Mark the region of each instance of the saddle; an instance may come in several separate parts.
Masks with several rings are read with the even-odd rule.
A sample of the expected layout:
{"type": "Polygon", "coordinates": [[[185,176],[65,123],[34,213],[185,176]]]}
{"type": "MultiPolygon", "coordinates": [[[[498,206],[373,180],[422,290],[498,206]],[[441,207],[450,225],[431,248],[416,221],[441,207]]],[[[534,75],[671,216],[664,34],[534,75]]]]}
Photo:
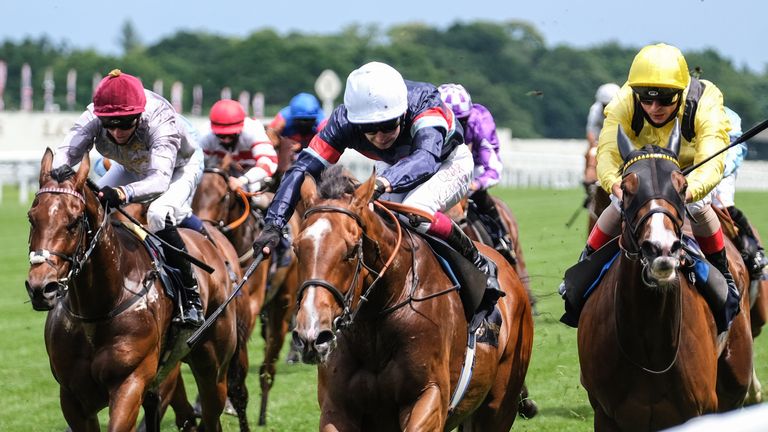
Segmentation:
{"type": "Polygon", "coordinates": [[[468,324],[468,332],[473,333],[477,332],[477,342],[490,344],[494,346],[498,346],[498,333],[501,323],[501,314],[495,306],[495,302],[484,302],[486,291],[486,284],[487,276],[465,257],[439,238],[419,233],[421,237],[425,239],[449,278],[458,290],[468,324]]]}

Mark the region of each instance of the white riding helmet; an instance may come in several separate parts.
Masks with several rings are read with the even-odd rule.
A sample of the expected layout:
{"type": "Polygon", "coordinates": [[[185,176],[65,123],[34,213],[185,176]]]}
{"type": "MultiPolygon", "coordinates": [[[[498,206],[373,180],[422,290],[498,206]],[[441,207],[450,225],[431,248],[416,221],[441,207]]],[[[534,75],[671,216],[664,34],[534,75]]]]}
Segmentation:
{"type": "Polygon", "coordinates": [[[596,101],[600,102],[601,104],[606,105],[611,102],[614,96],[619,92],[620,88],[617,84],[611,83],[607,83],[600,86],[597,90],[595,96],[596,101]]]}
{"type": "Polygon", "coordinates": [[[401,74],[391,66],[380,62],[370,62],[351,72],[347,79],[343,102],[346,107],[348,120],[352,123],[376,123],[394,119],[405,113],[407,109],[407,89],[401,74]]]}

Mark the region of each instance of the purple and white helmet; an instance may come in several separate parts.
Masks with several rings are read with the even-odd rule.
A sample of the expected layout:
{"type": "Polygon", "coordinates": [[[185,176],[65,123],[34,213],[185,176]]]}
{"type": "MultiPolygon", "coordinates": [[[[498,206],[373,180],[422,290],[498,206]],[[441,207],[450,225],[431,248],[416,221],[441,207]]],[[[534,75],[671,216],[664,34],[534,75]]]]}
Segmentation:
{"type": "Polygon", "coordinates": [[[443,84],[438,87],[442,100],[453,112],[456,118],[462,119],[469,116],[472,106],[471,96],[461,84],[447,83],[449,84],[443,84]]]}

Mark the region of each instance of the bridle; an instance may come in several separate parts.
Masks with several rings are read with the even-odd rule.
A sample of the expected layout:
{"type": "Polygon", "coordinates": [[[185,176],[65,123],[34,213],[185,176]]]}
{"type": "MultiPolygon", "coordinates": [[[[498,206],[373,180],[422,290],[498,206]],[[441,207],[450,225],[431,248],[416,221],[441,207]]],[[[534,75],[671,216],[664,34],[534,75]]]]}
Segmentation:
{"type": "MultiPolygon", "coordinates": [[[[377,241],[368,236],[365,224],[360,215],[346,208],[334,206],[318,206],[308,209],[303,216],[304,220],[314,213],[340,213],[352,218],[361,229],[363,233],[355,246],[355,256],[356,262],[354,274],[346,293],[342,293],[336,286],[324,279],[315,278],[306,280],[300,285],[297,294],[297,304],[300,304],[304,293],[309,287],[318,286],[323,288],[330,292],[342,310],[342,314],[333,321],[334,332],[349,327],[354,321],[360,309],[367,301],[373,290],[382,278],[393,261],[401,244],[402,236],[402,230],[396,216],[376,201],[377,206],[383,209],[391,217],[397,228],[397,241],[392,253],[380,271],[375,270],[365,263],[363,251],[363,242],[365,238],[373,243],[378,255],[381,250],[377,241]],[[362,267],[375,276],[374,280],[361,295],[356,307],[352,305],[354,298],[355,288],[358,283],[362,267]]],[[[389,308],[384,312],[388,313],[395,309],[389,308]]]]}
{"type": "MultiPolygon", "coordinates": [[[[84,209],[79,219],[78,223],[79,227],[78,241],[74,251],[70,254],[47,249],[40,249],[31,251],[29,257],[30,265],[33,265],[45,263],[54,268],[57,275],[62,274],[58,267],[51,261],[50,256],[56,256],[70,264],[70,268],[65,277],[57,279],[58,288],[58,297],[63,296],[68,289],[71,280],[79,274],[84,264],[89,258],[97,245],[99,238],[108,219],[106,208],[102,220],[95,234],[93,234],[84,209]],[[84,246],[89,236],[92,237],[87,247],[84,246]]],[[[35,195],[47,193],[58,194],[67,194],[77,197],[82,203],[85,209],[86,202],[83,194],[73,189],[67,188],[61,188],[49,187],[39,189],[35,195]]]]}

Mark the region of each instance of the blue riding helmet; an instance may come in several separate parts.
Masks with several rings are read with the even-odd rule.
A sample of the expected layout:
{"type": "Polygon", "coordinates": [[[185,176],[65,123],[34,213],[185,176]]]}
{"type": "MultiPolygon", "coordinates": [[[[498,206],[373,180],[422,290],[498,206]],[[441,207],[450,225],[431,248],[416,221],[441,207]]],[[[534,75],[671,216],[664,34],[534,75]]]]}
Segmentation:
{"type": "Polygon", "coordinates": [[[289,105],[291,118],[300,119],[313,119],[317,118],[321,111],[321,107],[317,98],[313,95],[308,93],[302,92],[292,98],[289,105]]]}

